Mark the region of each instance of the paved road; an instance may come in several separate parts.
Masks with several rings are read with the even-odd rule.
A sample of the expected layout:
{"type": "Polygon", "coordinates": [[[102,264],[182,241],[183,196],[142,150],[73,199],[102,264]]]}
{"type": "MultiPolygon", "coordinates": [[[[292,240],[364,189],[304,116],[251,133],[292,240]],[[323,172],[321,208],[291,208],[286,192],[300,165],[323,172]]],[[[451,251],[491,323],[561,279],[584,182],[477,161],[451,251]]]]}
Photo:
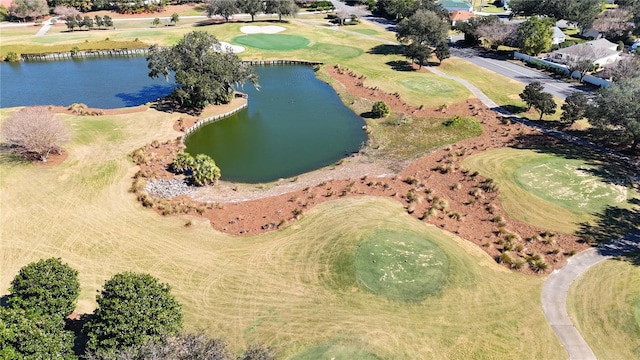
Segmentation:
{"type": "Polygon", "coordinates": [[[541,295],[543,311],[548,322],[559,338],[567,351],[570,359],[595,360],[595,355],[572,323],[566,308],[567,293],[573,282],[593,266],[605,260],[640,249],[640,230],[628,235],[621,239],[585,251],[569,259],[564,267],[553,272],[545,282],[541,295]]]}
{"type": "Polygon", "coordinates": [[[573,85],[560,80],[555,79],[534,69],[529,68],[508,62],[501,59],[491,58],[490,55],[486,55],[472,48],[467,48],[451,46],[450,50],[453,55],[461,58],[472,63],[525,84],[528,84],[534,81],[538,81],[542,83],[546,91],[559,98],[564,99],[573,92],[578,91],[584,91],[586,87],[573,85]]]}

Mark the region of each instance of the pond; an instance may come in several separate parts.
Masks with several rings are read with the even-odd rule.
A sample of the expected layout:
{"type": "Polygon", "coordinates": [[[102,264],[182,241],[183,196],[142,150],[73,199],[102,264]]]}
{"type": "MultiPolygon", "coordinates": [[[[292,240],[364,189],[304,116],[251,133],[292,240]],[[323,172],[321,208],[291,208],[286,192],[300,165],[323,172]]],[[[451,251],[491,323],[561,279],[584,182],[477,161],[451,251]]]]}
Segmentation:
{"type": "MultiPolygon", "coordinates": [[[[211,156],[221,169],[223,180],[251,183],[267,182],[293,176],[331,164],[358,150],[366,138],[363,120],[344,105],[333,89],[327,84],[317,79],[311,67],[299,65],[263,66],[255,68],[260,84],[259,92],[247,83],[242,90],[250,95],[248,108],[230,117],[208,125],[192,133],[186,140],[187,151],[192,154],[205,153],[211,156]]],[[[149,79],[145,57],[84,59],[69,61],[35,62],[13,64],[0,62],[0,107],[39,105],[56,105],[67,106],[73,103],[83,103],[91,107],[108,109],[141,105],[169,94],[176,84],[159,79],[149,79]]]]}
{"type": "Polygon", "coordinates": [[[64,61],[13,63],[0,62],[0,107],[28,106],[33,105],[56,105],[67,106],[73,103],[83,103],[90,107],[107,109],[137,106],[168,95],[175,85],[162,79],[152,79],[148,77],[145,57],[115,57],[113,58],[93,58],[64,61]]]}
{"type": "Polygon", "coordinates": [[[260,85],[259,91],[247,84],[241,90],[249,94],[249,107],[229,117],[207,125],[192,133],[186,140],[186,151],[193,155],[204,153],[212,157],[221,169],[222,179],[248,183],[267,182],[300,174],[331,164],[358,150],[367,137],[362,127],[365,123],[361,118],[343,104],[333,89],[327,84],[317,79],[311,67],[292,65],[255,67],[260,85]]]}

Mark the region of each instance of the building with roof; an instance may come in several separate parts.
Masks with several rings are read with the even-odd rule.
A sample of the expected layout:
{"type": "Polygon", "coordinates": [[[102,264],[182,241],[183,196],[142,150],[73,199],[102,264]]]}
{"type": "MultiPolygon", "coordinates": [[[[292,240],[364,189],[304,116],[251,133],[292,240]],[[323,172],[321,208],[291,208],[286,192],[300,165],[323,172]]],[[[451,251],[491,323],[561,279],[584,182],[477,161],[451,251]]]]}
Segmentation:
{"type": "Polygon", "coordinates": [[[566,36],[562,30],[559,27],[555,26],[553,27],[552,44],[556,45],[566,41],[566,36]]]}
{"type": "Polygon", "coordinates": [[[473,7],[472,3],[467,1],[461,0],[440,0],[442,1],[437,1],[436,4],[438,4],[444,8],[446,10],[450,12],[458,10],[459,11],[466,11],[471,12],[473,11],[473,7]]]}
{"type": "Polygon", "coordinates": [[[452,23],[452,26],[454,26],[459,22],[465,22],[474,17],[475,15],[471,12],[463,10],[455,10],[450,12],[450,19],[452,23]]]}
{"type": "Polygon", "coordinates": [[[618,60],[620,53],[617,49],[617,45],[605,39],[598,39],[556,50],[549,54],[549,58],[555,62],[564,64],[576,61],[585,60],[589,60],[593,65],[603,66],[614,62],[618,60]]]}

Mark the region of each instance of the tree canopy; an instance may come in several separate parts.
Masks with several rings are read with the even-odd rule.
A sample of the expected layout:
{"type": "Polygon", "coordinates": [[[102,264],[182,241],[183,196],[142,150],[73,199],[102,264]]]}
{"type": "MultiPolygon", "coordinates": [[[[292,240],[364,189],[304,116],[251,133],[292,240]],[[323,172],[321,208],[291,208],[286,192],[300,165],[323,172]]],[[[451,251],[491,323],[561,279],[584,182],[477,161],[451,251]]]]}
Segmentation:
{"type": "Polygon", "coordinates": [[[640,77],[623,79],[614,83],[608,87],[601,89],[593,99],[593,106],[588,110],[587,114],[591,124],[601,128],[613,128],[622,129],[629,139],[631,143],[631,148],[634,152],[640,142],[640,100],[640,77]]]}
{"type": "Polygon", "coordinates": [[[94,352],[99,351],[111,352],[130,347],[139,346],[148,341],[159,340],[163,336],[169,336],[177,334],[182,326],[182,317],[181,306],[171,294],[169,285],[160,283],[157,279],[148,274],[141,274],[129,272],[123,272],[115,275],[105,283],[103,289],[96,299],[98,305],[93,318],[87,323],[87,349],[94,352]]]}
{"type": "Polygon", "coordinates": [[[295,16],[299,10],[294,0],[265,0],[265,8],[264,12],[270,14],[277,14],[279,18],[279,21],[282,21],[282,16],[295,16]]]}
{"type": "Polygon", "coordinates": [[[538,55],[539,53],[549,51],[551,48],[552,43],[553,27],[555,23],[555,19],[533,16],[519,26],[518,33],[521,51],[529,55],[538,55]]]}
{"type": "Polygon", "coordinates": [[[239,10],[236,0],[209,0],[206,5],[205,14],[206,12],[207,17],[211,17],[214,15],[218,15],[222,16],[227,23],[231,17],[236,14],[239,10]]]}
{"type": "Polygon", "coordinates": [[[561,116],[560,121],[568,125],[572,124],[576,121],[581,119],[585,117],[586,112],[588,105],[588,100],[586,96],[583,92],[578,91],[572,93],[566,97],[565,102],[561,108],[563,112],[561,116]]]}
{"type": "Polygon", "coordinates": [[[236,54],[222,49],[220,42],[211,34],[201,31],[195,31],[185,35],[177,44],[169,48],[151,47],[148,58],[149,77],[156,78],[162,75],[167,78],[171,72],[175,72],[175,80],[180,86],[176,87],[170,95],[180,106],[191,110],[200,111],[209,104],[217,104],[228,103],[234,96],[233,84],[241,84],[247,81],[257,84],[257,77],[250,66],[243,64],[241,60],[236,54]]]}
{"type": "Polygon", "coordinates": [[[29,264],[21,268],[11,283],[8,302],[11,308],[18,308],[38,315],[57,316],[61,319],[72,313],[75,308],[80,286],[78,279],[78,272],[67,264],[63,264],[61,258],[50,258],[29,264]]]}
{"type": "Polygon", "coordinates": [[[513,13],[528,16],[546,16],[557,19],[563,19],[576,24],[579,28],[584,29],[589,27],[601,12],[601,0],[538,0],[534,1],[528,0],[510,0],[509,6],[513,13]]]}
{"type": "Polygon", "coordinates": [[[414,14],[398,23],[396,36],[399,41],[406,43],[415,43],[427,45],[433,45],[446,40],[449,27],[448,23],[446,22],[434,12],[428,10],[420,9],[414,14]]]}
{"type": "Polygon", "coordinates": [[[10,6],[8,10],[10,15],[15,17],[19,19],[35,19],[49,14],[49,8],[47,4],[46,0],[14,0],[10,6]]]}

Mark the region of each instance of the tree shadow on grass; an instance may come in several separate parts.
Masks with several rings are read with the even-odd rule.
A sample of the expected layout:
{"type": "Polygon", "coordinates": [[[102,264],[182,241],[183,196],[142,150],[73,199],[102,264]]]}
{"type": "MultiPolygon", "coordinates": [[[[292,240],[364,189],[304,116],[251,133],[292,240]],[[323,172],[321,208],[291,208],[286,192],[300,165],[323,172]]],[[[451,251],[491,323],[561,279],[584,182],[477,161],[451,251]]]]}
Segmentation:
{"type": "Polygon", "coordinates": [[[414,71],[412,64],[407,61],[402,60],[399,60],[395,61],[390,61],[385,63],[385,64],[390,66],[394,71],[414,71]]]}
{"type": "Polygon", "coordinates": [[[381,44],[383,45],[377,45],[370,49],[367,53],[377,55],[400,55],[404,54],[404,46],[400,45],[381,44]]]}
{"type": "MultiPolygon", "coordinates": [[[[593,244],[600,244],[619,239],[632,233],[637,233],[636,238],[640,239],[640,208],[637,206],[640,201],[636,199],[632,199],[629,203],[636,204],[635,208],[625,208],[613,206],[608,206],[601,212],[596,214],[597,220],[593,223],[581,223],[576,235],[581,237],[587,242],[593,244]]],[[[620,248],[613,249],[604,247],[600,252],[604,255],[618,255],[610,252],[614,250],[620,250],[620,248]]]]}
{"type": "Polygon", "coordinates": [[[527,111],[527,107],[523,106],[509,105],[501,105],[500,107],[506,111],[512,114],[518,114],[527,111]]]}

